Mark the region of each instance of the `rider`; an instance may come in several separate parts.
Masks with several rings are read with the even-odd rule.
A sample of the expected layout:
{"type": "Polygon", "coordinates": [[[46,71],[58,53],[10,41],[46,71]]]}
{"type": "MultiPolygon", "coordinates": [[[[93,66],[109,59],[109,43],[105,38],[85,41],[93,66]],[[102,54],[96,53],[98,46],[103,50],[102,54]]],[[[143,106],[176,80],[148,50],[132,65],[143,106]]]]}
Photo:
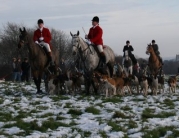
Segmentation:
{"type": "Polygon", "coordinates": [[[88,39],[89,40],[88,44],[92,44],[96,46],[97,46],[98,50],[100,53],[101,60],[103,64],[106,64],[106,60],[105,55],[103,49],[103,38],[102,40],[103,31],[102,29],[99,25],[99,17],[95,16],[94,18],[93,16],[92,22],[92,26],[94,26],[90,28],[89,33],[88,35],[85,35],[85,39],[88,39]]]}
{"type": "Polygon", "coordinates": [[[163,66],[163,61],[161,57],[160,58],[160,54],[158,46],[155,42],[155,40],[152,40],[152,46],[159,60],[162,64],[163,66]]]}
{"type": "Polygon", "coordinates": [[[49,29],[44,27],[44,23],[42,19],[39,19],[37,22],[39,28],[34,32],[34,34],[33,39],[35,43],[44,47],[45,47],[48,53],[48,61],[52,66],[53,64],[52,59],[51,48],[50,44],[51,38],[51,34],[49,30],[49,29]]]}
{"type": "Polygon", "coordinates": [[[135,57],[132,53],[132,51],[134,51],[133,47],[132,46],[131,44],[130,46],[130,41],[128,40],[127,39],[126,44],[123,49],[124,55],[123,56],[122,65],[124,65],[125,55],[125,51],[128,51],[129,56],[133,63],[133,65],[136,65],[137,63],[137,61],[135,57]]]}

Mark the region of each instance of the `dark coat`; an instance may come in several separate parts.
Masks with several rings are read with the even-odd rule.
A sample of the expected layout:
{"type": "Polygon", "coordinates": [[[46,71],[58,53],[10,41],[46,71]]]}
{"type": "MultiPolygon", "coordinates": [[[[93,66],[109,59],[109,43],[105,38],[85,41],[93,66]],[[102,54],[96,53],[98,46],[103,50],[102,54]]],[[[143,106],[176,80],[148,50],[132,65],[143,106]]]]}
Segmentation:
{"type": "Polygon", "coordinates": [[[27,62],[22,62],[21,67],[23,73],[28,73],[30,68],[30,64],[27,62]]]}
{"type": "Polygon", "coordinates": [[[22,71],[21,68],[21,62],[18,62],[17,60],[16,65],[16,72],[21,72],[22,71]]]}
{"type": "Polygon", "coordinates": [[[123,49],[124,54],[123,57],[125,57],[125,51],[128,50],[129,57],[131,58],[133,64],[135,65],[137,63],[137,59],[135,57],[132,53],[132,51],[134,51],[133,47],[131,45],[127,46],[129,45],[125,45],[123,49]]]}
{"type": "Polygon", "coordinates": [[[157,56],[160,56],[160,52],[158,51],[159,49],[157,44],[153,44],[152,46],[157,56]]]}
{"type": "Polygon", "coordinates": [[[14,72],[19,72],[17,70],[17,66],[16,62],[14,62],[12,63],[13,71],[14,72]]]}
{"type": "Polygon", "coordinates": [[[131,45],[127,46],[129,45],[125,45],[123,49],[124,54],[123,57],[125,57],[125,51],[128,50],[130,56],[132,53],[132,51],[134,51],[133,47],[131,45]]]}

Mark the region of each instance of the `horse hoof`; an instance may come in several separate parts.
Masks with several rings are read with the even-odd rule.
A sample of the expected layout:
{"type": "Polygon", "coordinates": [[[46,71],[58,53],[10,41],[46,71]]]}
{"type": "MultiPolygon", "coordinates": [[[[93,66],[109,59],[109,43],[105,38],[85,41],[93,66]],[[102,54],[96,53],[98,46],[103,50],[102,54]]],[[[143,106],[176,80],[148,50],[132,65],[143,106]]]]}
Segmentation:
{"type": "Polygon", "coordinates": [[[40,94],[43,93],[42,90],[39,90],[39,92],[38,90],[36,94],[40,94]]]}

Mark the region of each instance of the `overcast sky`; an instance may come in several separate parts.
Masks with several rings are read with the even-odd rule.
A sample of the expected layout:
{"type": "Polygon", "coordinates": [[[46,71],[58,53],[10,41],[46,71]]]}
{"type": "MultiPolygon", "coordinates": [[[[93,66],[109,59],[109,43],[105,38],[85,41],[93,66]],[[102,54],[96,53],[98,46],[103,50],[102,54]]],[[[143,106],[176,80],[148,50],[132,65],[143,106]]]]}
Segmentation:
{"type": "Polygon", "coordinates": [[[99,16],[100,20],[100,25],[103,29],[103,36],[104,44],[109,45],[113,49],[116,54],[122,55],[122,50],[125,43],[129,39],[134,48],[134,54],[140,57],[148,57],[145,53],[147,44],[151,42],[154,38],[159,46],[159,48],[162,57],[175,57],[176,54],[179,54],[179,0],[0,0],[0,28],[8,22],[19,23],[23,23],[29,27],[34,27],[38,19],[41,18],[43,19],[46,26],[61,30],[69,34],[69,32],[76,33],[78,29],[80,32],[80,36],[84,38],[84,33],[82,29],[83,26],[88,34],[89,29],[91,26],[91,19],[95,16],[99,16]]]}

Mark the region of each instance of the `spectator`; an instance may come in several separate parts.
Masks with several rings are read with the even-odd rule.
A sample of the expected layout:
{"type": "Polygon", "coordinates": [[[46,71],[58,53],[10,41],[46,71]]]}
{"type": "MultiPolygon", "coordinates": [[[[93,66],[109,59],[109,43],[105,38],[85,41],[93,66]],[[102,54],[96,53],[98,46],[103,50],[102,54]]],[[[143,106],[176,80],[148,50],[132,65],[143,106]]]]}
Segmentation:
{"type": "Polygon", "coordinates": [[[13,58],[13,65],[12,63],[13,69],[13,81],[15,82],[17,79],[17,59],[15,58],[13,58]]]}
{"type": "Polygon", "coordinates": [[[66,68],[65,63],[63,57],[60,62],[60,65],[59,65],[62,72],[63,74],[66,70],[66,68]]]}
{"type": "Polygon", "coordinates": [[[24,60],[21,65],[22,73],[22,81],[24,81],[28,82],[29,80],[29,75],[30,65],[27,58],[24,58],[24,60]]]}
{"type": "Polygon", "coordinates": [[[16,82],[17,81],[19,81],[20,83],[21,79],[21,59],[19,57],[16,64],[17,74],[16,82]]]}

